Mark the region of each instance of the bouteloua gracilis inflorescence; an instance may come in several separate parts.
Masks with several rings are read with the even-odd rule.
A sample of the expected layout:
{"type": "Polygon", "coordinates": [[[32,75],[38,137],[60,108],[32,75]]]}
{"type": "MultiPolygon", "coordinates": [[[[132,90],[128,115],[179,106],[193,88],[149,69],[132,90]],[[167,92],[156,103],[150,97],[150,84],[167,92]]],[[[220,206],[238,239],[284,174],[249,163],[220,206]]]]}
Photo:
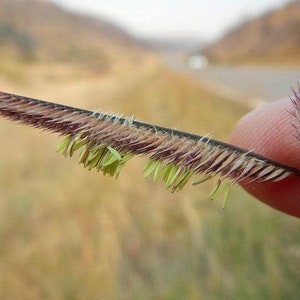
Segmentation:
{"type": "MultiPolygon", "coordinates": [[[[182,189],[193,175],[200,175],[200,178],[194,184],[200,183],[217,176],[218,182],[210,197],[215,197],[220,191],[219,187],[224,180],[228,178],[231,183],[236,183],[248,181],[279,181],[291,175],[300,176],[300,171],[294,168],[279,163],[258,155],[252,152],[210,138],[138,121],[131,117],[127,118],[117,115],[95,112],[11,94],[0,92],[0,114],[4,117],[33,127],[60,134],[65,137],[58,146],[57,151],[61,152],[66,156],[73,156],[75,152],[79,152],[79,162],[89,170],[94,169],[117,178],[127,161],[135,155],[146,156],[147,160],[144,169],[144,177],[150,176],[155,180],[160,179],[164,181],[166,188],[170,188],[174,192],[182,189]]],[[[299,92],[294,91],[294,96],[291,98],[295,108],[294,115],[299,122],[295,125],[299,136],[300,112],[300,99],[299,92]]],[[[227,200],[229,191],[227,184],[224,189],[225,200],[227,200]]]]}

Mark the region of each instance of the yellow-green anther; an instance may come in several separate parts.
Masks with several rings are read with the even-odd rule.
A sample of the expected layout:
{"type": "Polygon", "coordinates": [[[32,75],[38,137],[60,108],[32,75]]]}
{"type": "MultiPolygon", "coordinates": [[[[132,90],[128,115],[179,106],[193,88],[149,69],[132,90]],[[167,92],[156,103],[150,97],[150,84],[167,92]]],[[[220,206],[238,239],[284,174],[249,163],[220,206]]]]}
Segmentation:
{"type": "Polygon", "coordinates": [[[71,135],[68,135],[57,145],[56,150],[58,152],[63,152],[67,147],[71,139],[71,135]]]}
{"type": "Polygon", "coordinates": [[[214,187],[214,188],[211,193],[210,193],[208,197],[210,200],[214,200],[216,198],[217,192],[221,184],[221,182],[219,179],[218,181],[214,187]]]}
{"type": "Polygon", "coordinates": [[[113,148],[109,146],[107,148],[117,160],[121,160],[122,159],[120,153],[116,150],[113,148]]]}
{"type": "Polygon", "coordinates": [[[153,161],[150,159],[148,159],[145,165],[143,170],[143,174],[144,178],[149,176],[152,172],[154,168],[154,161],[153,161]]]}
{"type": "Polygon", "coordinates": [[[212,178],[210,175],[206,175],[208,176],[205,176],[202,178],[194,182],[193,181],[193,185],[197,185],[203,183],[212,178]]]}
{"type": "Polygon", "coordinates": [[[226,206],[228,202],[230,193],[230,189],[231,187],[229,183],[226,184],[224,190],[225,188],[223,199],[223,203],[222,208],[224,209],[226,206]]]}
{"type": "Polygon", "coordinates": [[[190,171],[186,171],[179,176],[174,184],[173,189],[172,191],[174,192],[182,189],[186,184],[192,176],[193,174],[194,173],[190,171]]]}

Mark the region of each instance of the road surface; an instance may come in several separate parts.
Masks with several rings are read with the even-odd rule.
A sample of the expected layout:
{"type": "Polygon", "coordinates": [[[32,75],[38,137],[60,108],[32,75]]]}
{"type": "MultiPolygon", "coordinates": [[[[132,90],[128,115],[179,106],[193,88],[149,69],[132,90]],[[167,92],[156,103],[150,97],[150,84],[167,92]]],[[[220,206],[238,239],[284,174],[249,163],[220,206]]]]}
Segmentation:
{"type": "Polygon", "coordinates": [[[249,67],[235,66],[210,66],[203,70],[191,70],[182,62],[169,55],[166,59],[167,64],[170,68],[194,74],[205,83],[209,85],[212,89],[216,89],[220,93],[227,93],[228,96],[237,97],[241,96],[241,99],[252,99],[251,106],[258,106],[266,102],[288,97],[292,95],[291,87],[297,88],[297,85],[300,81],[300,68],[269,67],[265,66],[253,66],[249,67]]]}

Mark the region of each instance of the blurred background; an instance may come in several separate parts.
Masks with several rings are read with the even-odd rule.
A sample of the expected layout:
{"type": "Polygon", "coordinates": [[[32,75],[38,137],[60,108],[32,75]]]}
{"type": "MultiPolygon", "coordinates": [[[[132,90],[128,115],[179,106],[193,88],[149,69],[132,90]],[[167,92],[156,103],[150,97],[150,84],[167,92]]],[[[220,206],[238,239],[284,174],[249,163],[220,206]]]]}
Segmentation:
{"type": "MultiPolygon", "coordinates": [[[[180,193],[172,194],[164,188],[163,183],[143,178],[142,171],[144,160],[137,157],[128,163],[117,181],[94,172],[89,172],[78,165],[76,159],[66,159],[55,152],[58,137],[0,119],[1,154],[0,168],[0,299],[298,299],[300,292],[300,224],[298,220],[267,207],[237,187],[233,189],[228,206],[222,211],[222,199],[211,202],[206,199],[215,182],[209,182],[193,188],[190,183],[180,193]]],[[[291,95],[290,88],[300,80],[300,1],[269,0],[259,1],[226,1],[166,0],[162,1],[112,0],[108,1],[76,0],[0,0],[0,90],[89,109],[99,109],[133,115],[140,120],[204,135],[210,133],[217,139],[226,141],[236,121],[250,110],[267,102],[291,95]]]]}

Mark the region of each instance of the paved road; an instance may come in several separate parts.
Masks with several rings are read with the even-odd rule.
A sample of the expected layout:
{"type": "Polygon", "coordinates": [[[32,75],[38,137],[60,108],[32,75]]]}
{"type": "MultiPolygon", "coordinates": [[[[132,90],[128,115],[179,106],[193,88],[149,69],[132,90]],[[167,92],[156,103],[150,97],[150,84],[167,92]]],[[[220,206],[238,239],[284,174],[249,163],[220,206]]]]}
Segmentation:
{"type": "Polygon", "coordinates": [[[243,95],[246,98],[253,98],[257,102],[256,106],[264,102],[272,101],[292,95],[291,88],[292,86],[296,88],[299,81],[300,83],[300,68],[260,67],[261,66],[251,67],[216,66],[211,66],[204,70],[191,70],[186,67],[185,64],[179,61],[174,57],[167,57],[166,62],[171,68],[195,74],[197,76],[212,87],[217,86],[224,92],[230,92],[243,95]]]}
{"type": "Polygon", "coordinates": [[[286,97],[290,95],[292,86],[296,87],[298,82],[300,81],[300,69],[277,68],[265,67],[212,67],[205,70],[196,72],[201,76],[219,82],[233,89],[236,89],[250,96],[260,97],[269,101],[270,101],[286,97]]]}

